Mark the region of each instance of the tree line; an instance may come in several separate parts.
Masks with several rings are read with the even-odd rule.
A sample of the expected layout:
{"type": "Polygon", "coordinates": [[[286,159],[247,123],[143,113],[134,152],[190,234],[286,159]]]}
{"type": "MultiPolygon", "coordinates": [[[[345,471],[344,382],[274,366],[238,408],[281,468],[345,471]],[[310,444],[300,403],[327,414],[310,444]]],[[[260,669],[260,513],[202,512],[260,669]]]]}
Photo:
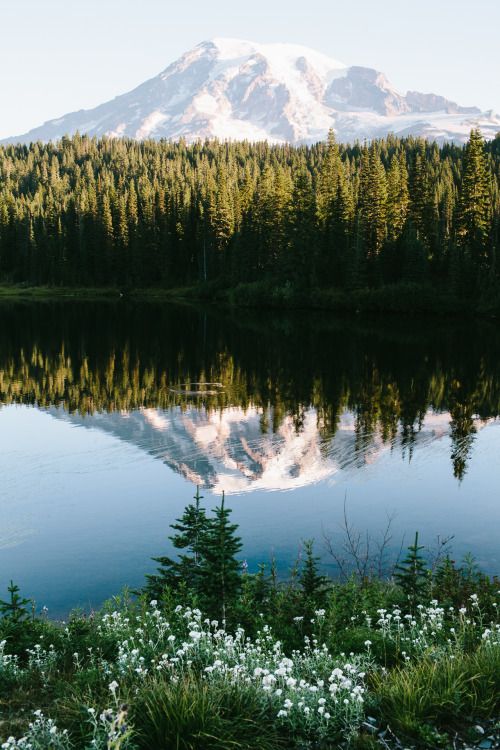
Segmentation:
{"type": "Polygon", "coordinates": [[[457,295],[473,296],[498,287],[499,275],[496,257],[500,234],[500,135],[486,144],[478,130],[473,130],[466,146],[431,143],[419,138],[392,136],[366,144],[340,145],[331,131],[327,141],[310,146],[272,145],[262,143],[205,141],[194,144],[87,137],[79,134],[56,143],[0,146],[0,281],[33,285],[114,286],[122,289],[153,286],[170,287],[212,282],[228,286],[266,281],[301,290],[335,288],[347,291],[407,282],[430,283],[457,295]]]}

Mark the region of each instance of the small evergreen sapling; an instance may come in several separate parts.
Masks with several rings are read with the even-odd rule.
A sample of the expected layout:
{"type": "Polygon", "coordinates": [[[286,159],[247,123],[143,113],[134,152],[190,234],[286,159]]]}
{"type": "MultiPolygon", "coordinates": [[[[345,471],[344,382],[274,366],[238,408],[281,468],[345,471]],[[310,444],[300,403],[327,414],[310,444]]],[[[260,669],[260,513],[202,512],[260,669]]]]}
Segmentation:
{"type": "Polygon", "coordinates": [[[327,579],[318,572],[319,558],[314,555],[314,544],[313,540],[304,540],[304,547],[305,554],[304,561],[298,576],[298,580],[302,593],[304,615],[309,620],[313,615],[316,610],[324,605],[327,591],[327,579]]]}
{"type": "Polygon", "coordinates": [[[0,600],[0,615],[6,620],[13,624],[18,624],[27,618],[29,613],[28,614],[27,606],[32,604],[31,600],[21,596],[19,587],[11,581],[7,589],[10,595],[10,599],[6,600],[0,600]]]}
{"type": "Polygon", "coordinates": [[[422,553],[424,546],[418,544],[418,539],[419,535],[416,531],[414,543],[408,547],[408,553],[404,560],[396,566],[394,577],[396,581],[402,589],[407,597],[412,607],[414,607],[419,603],[419,599],[424,595],[427,587],[428,579],[428,573],[422,553]]]}

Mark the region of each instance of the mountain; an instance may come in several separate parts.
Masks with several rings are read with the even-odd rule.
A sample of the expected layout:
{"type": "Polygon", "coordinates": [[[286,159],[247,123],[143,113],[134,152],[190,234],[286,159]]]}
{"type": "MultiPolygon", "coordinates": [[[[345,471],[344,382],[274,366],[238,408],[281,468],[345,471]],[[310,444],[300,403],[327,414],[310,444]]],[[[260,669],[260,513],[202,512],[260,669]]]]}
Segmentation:
{"type": "Polygon", "coordinates": [[[202,43],[183,55],[160,74],[131,91],[91,110],[81,110],[50,121],[22,135],[6,139],[4,143],[54,140],[77,131],[91,135],[114,137],[184,139],[189,142],[214,137],[221,139],[301,143],[310,143],[323,139],[331,127],[342,142],[383,136],[390,132],[400,135],[415,134],[439,141],[465,141],[472,127],[479,126],[486,138],[493,138],[500,129],[500,117],[491,111],[483,112],[474,107],[463,107],[441,96],[410,91],[404,95],[397,91],[383,74],[371,68],[345,65],[308,48],[290,44],[261,44],[231,39],[216,39],[202,43]]]}
{"type": "MultiPolygon", "coordinates": [[[[160,460],[191,483],[201,485],[218,495],[224,489],[228,495],[257,490],[266,491],[289,490],[311,485],[317,482],[376,463],[389,450],[400,449],[403,455],[410,449],[401,432],[393,442],[384,442],[380,431],[373,432],[367,440],[360,440],[355,427],[354,415],[347,411],[342,414],[334,436],[327,437],[319,431],[317,411],[311,407],[306,409],[300,432],[291,415],[284,417],[276,431],[263,431],[263,421],[273,424],[273,408],[264,412],[252,405],[245,409],[236,406],[210,411],[189,406],[166,409],[150,408],[127,412],[98,413],[90,417],[52,407],[50,412],[54,418],[65,420],[76,426],[99,430],[135,446],[160,460]]],[[[450,413],[435,413],[429,410],[415,436],[411,451],[421,450],[450,435],[450,413]]],[[[478,421],[474,424],[478,430],[495,420],[478,421]]]]}

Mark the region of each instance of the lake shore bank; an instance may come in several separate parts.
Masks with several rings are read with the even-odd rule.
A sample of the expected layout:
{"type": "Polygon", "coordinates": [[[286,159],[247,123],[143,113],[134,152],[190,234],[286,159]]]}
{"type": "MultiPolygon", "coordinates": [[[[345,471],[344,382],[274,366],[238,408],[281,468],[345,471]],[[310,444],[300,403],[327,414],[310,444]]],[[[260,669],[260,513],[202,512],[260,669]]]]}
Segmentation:
{"type": "Polygon", "coordinates": [[[387,286],[376,289],[356,289],[348,292],[336,289],[315,289],[305,290],[295,289],[288,285],[277,285],[271,282],[259,282],[232,287],[210,282],[193,286],[168,288],[70,287],[48,286],[0,285],[0,301],[32,300],[37,301],[68,300],[108,301],[131,300],[136,301],[201,303],[233,308],[296,310],[322,310],[354,315],[366,313],[421,315],[429,315],[447,317],[483,317],[496,318],[500,312],[500,300],[495,299],[465,300],[451,294],[442,294],[429,285],[405,284],[387,286]]]}

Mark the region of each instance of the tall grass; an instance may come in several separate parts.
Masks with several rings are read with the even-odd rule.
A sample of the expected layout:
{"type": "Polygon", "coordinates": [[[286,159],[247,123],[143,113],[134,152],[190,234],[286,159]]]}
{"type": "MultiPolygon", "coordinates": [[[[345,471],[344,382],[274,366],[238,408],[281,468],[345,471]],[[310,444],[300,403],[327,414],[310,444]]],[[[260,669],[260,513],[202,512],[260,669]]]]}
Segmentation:
{"type": "Polygon", "coordinates": [[[500,710],[500,650],[496,647],[483,647],[472,653],[460,653],[436,660],[425,658],[387,673],[376,672],[371,675],[372,695],[385,722],[394,730],[409,738],[413,738],[425,743],[429,741],[429,731],[433,728],[445,730],[462,725],[468,719],[498,717],[500,710]]]}
{"type": "Polygon", "coordinates": [[[160,679],[143,690],[136,700],[133,711],[133,723],[136,729],[139,747],[144,750],[241,750],[276,750],[284,746],[273,724],[273,715],[254,689],[226,683],[210,684],[191,677],[186,677],[177,682],[170,682],[160,679]]]}

